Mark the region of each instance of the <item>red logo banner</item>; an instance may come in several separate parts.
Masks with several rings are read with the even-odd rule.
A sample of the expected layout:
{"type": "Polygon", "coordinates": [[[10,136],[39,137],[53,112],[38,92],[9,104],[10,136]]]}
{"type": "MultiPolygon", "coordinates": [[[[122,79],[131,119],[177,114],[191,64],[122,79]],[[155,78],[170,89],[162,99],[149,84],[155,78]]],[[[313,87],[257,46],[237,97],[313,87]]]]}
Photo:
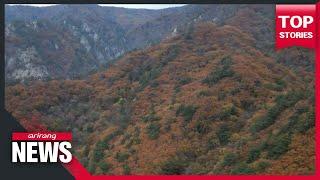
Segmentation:
{"type": "Polygon", "coordinates": [[[71,141],[72,139],[72,134],[68,132],[30,132],[26,133],[20,132],[15,132],[17,133],[12,133],[12,140],[15,141],[71,141]]]}
{"type": "Polygon", "coordinates": [[[316,13],[316,5],[276,5],[276,48],[279,49],[288,47],[293,46],[299,46],[309,48],[315,48],[316,44],[316,28],[317,24],[316,13]]]}

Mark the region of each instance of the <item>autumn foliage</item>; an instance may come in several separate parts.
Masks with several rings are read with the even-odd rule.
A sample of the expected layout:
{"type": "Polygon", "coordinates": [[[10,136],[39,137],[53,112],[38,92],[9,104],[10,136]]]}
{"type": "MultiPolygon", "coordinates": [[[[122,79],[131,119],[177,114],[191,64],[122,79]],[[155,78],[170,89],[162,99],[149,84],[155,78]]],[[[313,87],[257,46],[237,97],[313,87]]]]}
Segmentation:
{"type": "MultiPolygon", "coordinates": [[[[33,82],[27,85],[20,84],[6,87],[6,107],[27,129],[42,128],[39,122],[50,129],[72,131],[74,138],[74,153],[91,172],[97,174],[261,174],[313,174],[315,154],[314,149],[314,85],[313,72],[305,68],[294,69],[293,65],[287,66],[274,58],[277,54],[267,55],[256,47],[255,39],[248,33],[230,25],[218,26],[213,23],[195,24],[189,35],[176,36],[146,49],[132,52],[118,60],[107,69],[80,80],[53,80],[45,82],[33,82]]],[[[304,52],[294,50],[290,56],[295,57],[304,52]]]]}

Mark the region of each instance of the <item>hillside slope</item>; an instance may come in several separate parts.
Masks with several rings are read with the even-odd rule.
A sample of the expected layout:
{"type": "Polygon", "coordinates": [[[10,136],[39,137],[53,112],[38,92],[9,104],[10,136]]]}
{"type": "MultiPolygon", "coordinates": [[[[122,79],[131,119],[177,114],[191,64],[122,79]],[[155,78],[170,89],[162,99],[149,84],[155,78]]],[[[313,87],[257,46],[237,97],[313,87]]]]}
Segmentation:
{"type": "Polygon", "coordinates": [[[301,68],[298,72],[268,56],[256,47],[256,39],[246,32],[235,26],[225,25],[217,25],[213,23],[197,23],[189,30],[146,49],[129,53],[114,63],[105,71],[100,72],[82,80],[54,80],[46,82],[37,81],[26,85],[20,84],[6,87],[6,109],[30,129],[41,129],[40,122],[49,129],[73,131],[75,154],[93,174],[244,174],[296,174],[303,175],[315,173],[314,162],[315,158],[314,143],[314,84],[313,73],[301,68]]]}

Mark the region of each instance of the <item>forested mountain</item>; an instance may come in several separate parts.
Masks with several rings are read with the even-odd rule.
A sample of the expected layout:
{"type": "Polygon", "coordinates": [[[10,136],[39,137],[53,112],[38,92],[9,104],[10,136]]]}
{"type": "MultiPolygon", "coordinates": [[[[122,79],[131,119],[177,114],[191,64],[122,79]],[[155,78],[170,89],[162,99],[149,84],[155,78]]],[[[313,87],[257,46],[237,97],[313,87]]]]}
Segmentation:
{"type": "MultiPolygon", "coordinates": [[[[130,9],[110,7],[104,7],[96,5],[59,5],[48,7],[6,6],[5,16],[6,66],[6,84],[14,84],[20,82],[27,82],[31,80],[70,79],[81,78],[96,71],[107,68],[112,61],[133,50],[144,48],[176,35],[187,29],[192,29],[193,25],[199,22],[213,22],[221,26],[227,24],[235,26],[248,33],[257,40],[255,46],[267,54],[274,48],[271,40],[274,35],[273,28],[274,5],[188,5],[181,7],[158,10],[130,9]]],[[[310,61],[303,61],[306,66],[310,65],[310,61]]]]}
{"type": "MultiPolygon", "coordinates": [[[[273,7],[264,5],[192,5],[170,11],[170,13],[183,13],[193,11],[195,15],[188,13],[194,21],[188,21],[189,16],[170,16],[161,15],[151,22],[143,23],[125,34],[137,35],[133,42],[151,40],[143,31],[149,28],[160,39],[167,33],[177,32],[169,37],[162,39],[160,43],[127,53],[109,65],[106,69],[77,80],[65,80],[33,81],[27,84],[20,83],[6,87],[6,108],[26,127],[31,130],[46,128],[57,131],[72,131],[74,138],[74,153],[87,168],[94,174],[217,174],[296,174],[303,175],[315,173],[314,90],[313,55],[306,50],[295,48],[279,52],[273,52],[272,21],[273,7]],[[188,25],[175,31],[169,28],[173,22],[188,25]]],[[[89,57],[82,56],[88,64],[79,64],[86,69],[89,65],[89,57]]],[[[52,36],[66,41],[69,35],[62,38],[57,34],[52,36]]]]}

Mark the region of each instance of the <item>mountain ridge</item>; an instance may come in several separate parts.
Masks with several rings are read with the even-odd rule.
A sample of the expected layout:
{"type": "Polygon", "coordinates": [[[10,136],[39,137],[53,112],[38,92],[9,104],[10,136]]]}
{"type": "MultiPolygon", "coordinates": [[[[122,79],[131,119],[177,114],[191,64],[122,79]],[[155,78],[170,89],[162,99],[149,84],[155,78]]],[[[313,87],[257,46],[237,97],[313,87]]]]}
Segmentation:
{"type": "Polygon", "coordinates": [[[128,9],[111,7],[104,7],[93,5],[58,5],[54,6],[41,8],[34,7],[6,6],[6,26],[5,31],[7,48],[5,57],[8,71],[6,71],[6,82],[13,84],[19,82],[25,82],[39,79],[43,80],[50,79],[72,79],[87,76],[91,71],[96,71],[101,67],[108,67],[112,60],[119,58],[124,54],[133,50],[144,48],[180,33],[184,33],[188,29],[196,23],[201,22],[211,21],[221,25],[225,23],[235,26],[250,32],[259,44],[265,44],[273,35],[272,31],[270,26],[264,26],[264,22],[268,24],[272,23],[272,6],[262,5],[188,5],[181,7],[172,8],[160,10],[128,9]],[[244,23],[238,23],[249,17],[243,12],[251,12],[250,17],[258,17],[254,29],[244,23]],[[243,13],[239,15],[244,18],[238,20],[236,15],[239,11],[243,13]],[[38,65],[44,67],[39,70],[33,67],[38,65]],[[34,54],[34,56],[21,56],[21,54],[34,54]],[[262,29],[264,33],[261,36],[259,29],[262,29]],[[85,63],[85,67],[79,65],[85,63]],[[11,51],[13,50],[17,51],[17,53],[11,51]]]}

